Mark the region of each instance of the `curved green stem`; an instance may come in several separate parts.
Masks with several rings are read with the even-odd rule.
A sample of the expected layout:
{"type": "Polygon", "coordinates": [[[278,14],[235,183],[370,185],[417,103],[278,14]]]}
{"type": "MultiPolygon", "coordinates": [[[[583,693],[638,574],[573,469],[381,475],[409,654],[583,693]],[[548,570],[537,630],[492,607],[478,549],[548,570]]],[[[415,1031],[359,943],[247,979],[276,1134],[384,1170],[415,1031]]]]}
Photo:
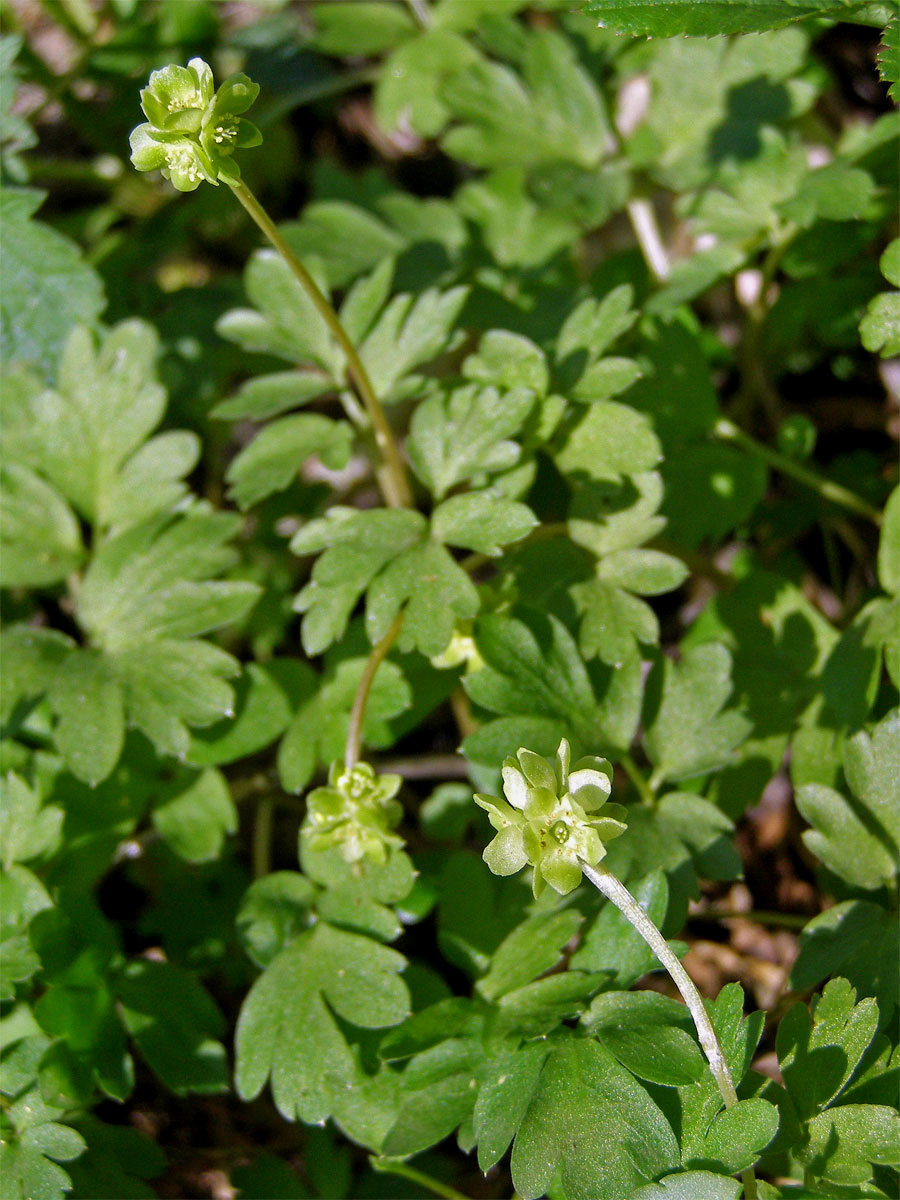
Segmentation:
{"type": "MultiPolygon", "coordinates": [[[[599,891],[617,907],[654,952],[675,983],[695,1024],[699,1040],[726,1108],[734,1107],[738,1102],[735,1085],[715,1030],[698,989],[662,935],[637,901],[612,872],[600,865],[592,867],[582,861],[581,866],[584,875],[599,891]]],[[[746,1200],[757,1200],[756,1180],[753,1169],[742,1172],[746,1200]]]]}
{"type": "Polygon", "coordinates": [[[465,1196],[451,1187],[439,1181],[412,1167],[404,1161],[390,1159],[372,1155],[369,1162],[375,1172],[390,1174],[404,1178],[423,1187],[446,1200],[466,1200],[465,1196]]]}
{"type": "Polygon", "coordinates": [[[380,481],[386,503],[391,507],[412,507],[412,494],[405,466],[397,443],[358,351],[347,334],[336,312],[255,196],[242,180],[229,184],[236,197],[285,262],[307,293],[313,304],[344,353],[347,363],[347,373],[365,407],[385,469],[380,481]]]}
{"type": "Polygon", "coordinates": [[[714,435],[720,439],[740,446],[781,472],[793,478],[825,499],[868,519],[880,527],[882,518],[879,511],[845,487],[825,478],[758,441],[747,434],[727,418],[720,418],[713,427],[714,435]]]}
{"type": "Polygon", "coordinates": [[[387,632],[371,651],[356,691],[352,705],[345,747],[345,765],[348,772],[355,765],[359,757],[366,707],[372,684],[379,667],[387,655],[402,626],[405,613],[403,609],[397,614],[387,632]]]}
{"type": "Polygon", "coordinates": [[[644,803],[653,806],[656,801],[655,792],[638,768],[630,754],[625,754],[618,760],[644,803]]]}

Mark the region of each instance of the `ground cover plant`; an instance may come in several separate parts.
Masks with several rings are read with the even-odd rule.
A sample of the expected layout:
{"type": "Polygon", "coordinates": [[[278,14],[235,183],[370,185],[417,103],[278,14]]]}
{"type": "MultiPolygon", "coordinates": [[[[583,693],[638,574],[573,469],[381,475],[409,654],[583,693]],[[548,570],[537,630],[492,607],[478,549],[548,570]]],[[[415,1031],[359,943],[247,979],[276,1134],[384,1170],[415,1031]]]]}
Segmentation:
{"type": "Polygon", "coordinates": [[[181,1197],[520,1197],[524,1200],[759,1200],[898,1197],[898,850],[900,627],[898,84],[900,21],[895,4],[828,0],[382,0],[300,3],[289,0],[5,0],[2,41],[3,384],[0,867],[0,1195],[21,1200],[181,1197]]]}

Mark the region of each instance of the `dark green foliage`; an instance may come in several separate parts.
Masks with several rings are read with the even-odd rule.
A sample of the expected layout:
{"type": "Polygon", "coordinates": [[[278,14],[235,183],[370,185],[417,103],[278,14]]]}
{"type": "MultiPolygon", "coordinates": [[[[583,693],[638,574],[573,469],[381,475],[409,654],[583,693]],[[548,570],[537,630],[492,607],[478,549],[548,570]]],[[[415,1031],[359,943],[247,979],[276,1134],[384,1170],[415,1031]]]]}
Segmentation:
{"type": "Polygon", "coordinates": [[[245,1197],[419,1198],[426,1192],[556,1200],[736,1200],[767,1199],[895,1197],[900,1186],[897,1082],[900,506],[891,400],[900,348],[896,4],[865,0],[333,0],[219,5],[210,0],[44,0],[12,9],[0,49],[0,154],[3,216],[0,717],[0,1195],[5,1200],[91,1200],[203,1193],[221,1183],[245,1197]],[[528,787],[562,804],[550,763],[564,738],[573,756],[606,755],[618,836],[602,853],[702,987],[739,1099],[726,1109],[687,1009],[673,998],[655,955],[616,906],[588,887],[533,897],[526,873],[495,877],[480,855],[513,810],[476,808],[472,793],[500,795],[504,759],[527,747],[528,787]],[[203,186],[175,163],[189,196],[126,162],[148,72],[202,55],[253,76],[262,149],[230,159],[199,96],[151,98],[158,156],[177,145],[212,144],[219,186],[203,186]],[[321,295],[247,221],[230,190],[242,178],[266,202],[321,295]],[[360,362],[321,315],[330,304],[360,362]],[[392,457],[362,374],[397,445],[392,457]]]}

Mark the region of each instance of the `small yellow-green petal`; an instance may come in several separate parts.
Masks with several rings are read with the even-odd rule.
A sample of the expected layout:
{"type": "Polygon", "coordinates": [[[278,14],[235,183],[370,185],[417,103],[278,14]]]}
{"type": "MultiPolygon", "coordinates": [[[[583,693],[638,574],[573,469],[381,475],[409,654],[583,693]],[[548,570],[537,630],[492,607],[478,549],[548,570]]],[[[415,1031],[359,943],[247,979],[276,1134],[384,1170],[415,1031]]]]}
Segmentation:
{"type": "Polygon", "coordinates": [[[569,778],[569,792],[582,808],[588,811],[594,810],[604,805],[611,791],[611,779],[605,774],[593,769],[582,768],[570,773],[569,778]]]}
{"type": "Polygon", "coordinates": [[[532,786],[546,789],[555,792],[557,785],[555,773],[545,758],[522,747],[517,753],[517,757],[526,780],[532,786]]]}
{"type": "Polygon", "coordinates": [[[508,801],[515,808],[524,810],[528,799],[528,786],[525,778],[518,766],[514,764],[514,760],[507,760],[502,767],[503,790],[508,801]]]}
{"type": "Polygon", "coordinates": [[[484,851],[483,858],[493,873],[502,876],[514,874],[526,865],[527,859],[522,842],[522,831],[515,827],[510,826],[500,831],[484,851]]]}
{"type": "Polygon", "coordinates": [[[582,874],[580,866],[571,856],[562,850],[552,851],[544,856],[540,864],[539,871],[548,884],[560,894],[564,895],[573,890],[581,882],[582,874]]]}

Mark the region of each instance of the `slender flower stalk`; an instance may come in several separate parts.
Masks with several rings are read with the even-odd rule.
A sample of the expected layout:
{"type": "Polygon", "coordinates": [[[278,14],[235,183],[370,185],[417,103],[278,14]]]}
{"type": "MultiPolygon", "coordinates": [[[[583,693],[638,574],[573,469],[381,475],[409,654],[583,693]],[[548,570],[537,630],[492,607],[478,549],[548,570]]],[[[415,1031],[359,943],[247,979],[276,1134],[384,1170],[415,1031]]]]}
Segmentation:
{"type": "Polygon", "coordinates": [[[394,436],[361,358],[330,303],[323,294],[299,258],[289,246],[270,217],[242,179],[230,185],[235,196],[276,250],[305,290],[346,357],[348,375],[362,401],[371,424],[377,446],[385,465],[385,472],[380,480],[388,507],[412,507],[412,495],[405,466],[394,436]]]}
{"type": "MultiPolygon", "coordinates": [[[[606,801],[611,790],[612,768],[605,759],[583,758],[570,767],[570,747],[563,738],[553,763],[523,747],[504,761],[502,771],[505,799],[476,794],[476,803],[486,810],[497,834],[482,855],[494,874],[509,876],[529,864],[533,869],[533,891],[537,897],[548,884],[563,896],[574,889],[584,876],[616,906],[651,948],[677,986],[692,1017],[702,1047],[726,1109],[739,1103],[735,1085],[715,1030],[698,989],[654,923],[619,879],[600,863],[606,853],[605,842],[624,833],[627,810],[606,801]]],[[[745,1200],[757,1200],[756,1178],[752,1169],[742,1172],[745,1200]]]]}
{"type": "Polygon", "coordinates": [[[352,705],[345,747],[345,762],[348,770],[353,768],[359,756],[362,738],[362,731],[368,699],[377,670],[389,652],[402,626],[405,612],[402,608],[384,636],[371,651],[356,691],[352,705]]]}
{"type": "Polygon", "coordinates": [[[194,58],[184,67],[173,64],[152,73],[147,87],[141,91],[141,103],[147,121],[134,129],[130,136],[132,164],[140,171],[159,170],[179,191],[193,191],[204,181],[216,186],[224,182],[280,255],[309,297],[343,352],[347,365],[347,376],[363,404],[382,465],[375,470],[386,502],[390,507],[412,507],[412,493],[402,456],[365,366],[334,309],[241,176],[240,169],[233,157],[235,150],[257,146],[263,141],[260,132],[243,115],[258,96],[259,86],[242,73],[231,76],[216,91],[211,68],[201,58],[194,58]]]}

